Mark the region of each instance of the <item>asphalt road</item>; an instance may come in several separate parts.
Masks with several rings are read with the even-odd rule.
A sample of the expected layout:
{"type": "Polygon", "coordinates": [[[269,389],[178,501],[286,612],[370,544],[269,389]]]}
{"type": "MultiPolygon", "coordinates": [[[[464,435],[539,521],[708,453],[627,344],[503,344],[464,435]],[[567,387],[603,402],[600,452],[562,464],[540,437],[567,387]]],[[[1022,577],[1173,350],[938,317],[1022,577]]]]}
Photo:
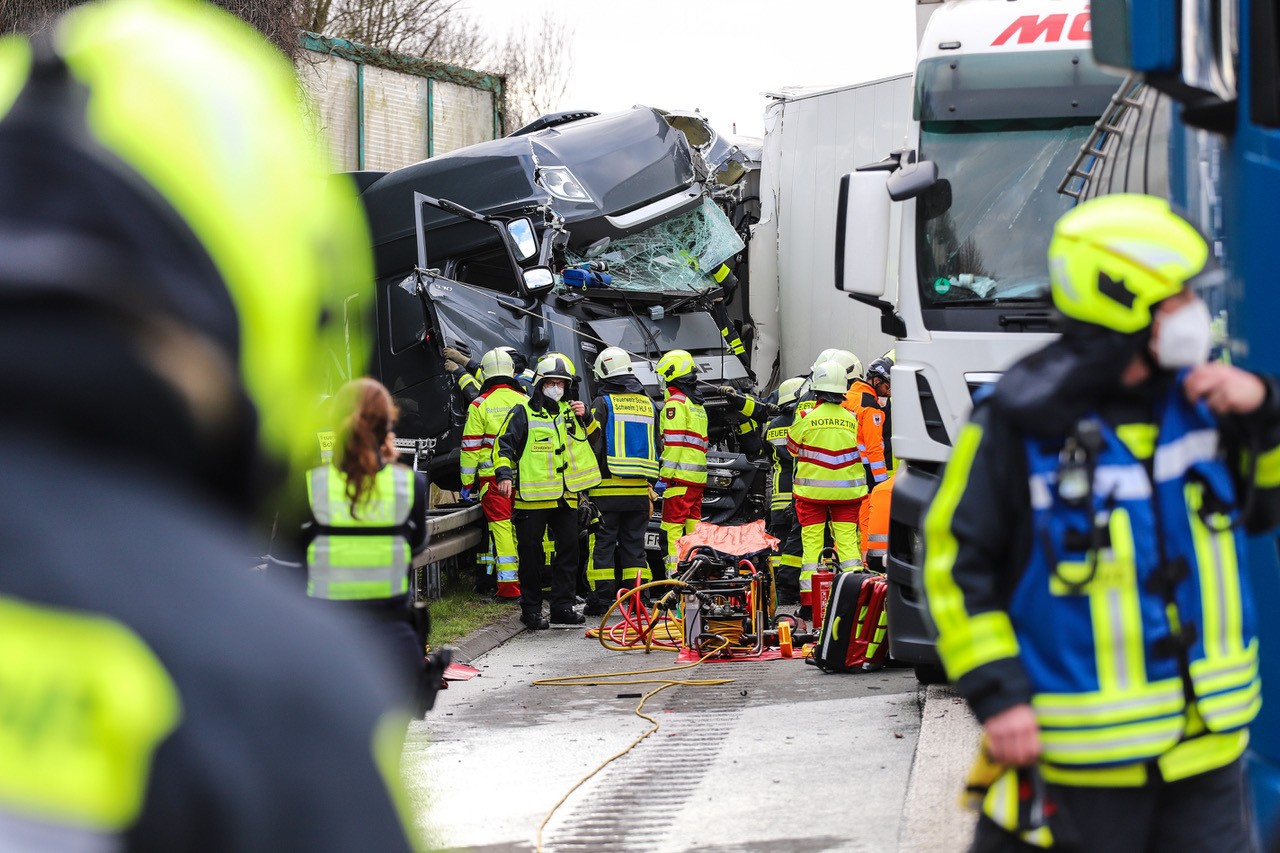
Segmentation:
{"type": "MultiPolygon", "coordinates": [[[[661,729],[573,792],[546,825],[542,848],[549,851],[645,851],[651,853],[742,851],[813,853],[820,851],[891,851],[899,849],[905,801],[921,720],[921,694],[909,669],[852,675],[824,674],[796,659],[761,662],[709,663],[673,674],[643,678],[732,678],[732,684],[674,687],[657,694],[644,708],[659,721],[661,729]]],[[[610,653],[578,630],[524,632],[473,662],[484,674],[467,682],[453,682],[427,719],[410,727],[404,762],[415,816],[427,842],[437,849],[524,851],[533,849],[539,824],[572,786],[652,726],[633,713],[638,696],[656,685],[573,687],[532,686],[538,678],[652,668],[674,664],[673,653],[610,653]]]]}

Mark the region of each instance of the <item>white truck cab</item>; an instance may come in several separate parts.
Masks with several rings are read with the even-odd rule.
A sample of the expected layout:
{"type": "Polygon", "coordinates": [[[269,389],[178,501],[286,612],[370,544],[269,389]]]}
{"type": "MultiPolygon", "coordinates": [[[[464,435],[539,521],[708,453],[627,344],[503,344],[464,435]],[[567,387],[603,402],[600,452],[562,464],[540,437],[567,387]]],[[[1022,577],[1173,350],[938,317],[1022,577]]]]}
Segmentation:
{"type": "Polygon", "coordinates": [[[1053,224],[1075,201],[1057,188],[1122,81],[1091,60],[1089,0],[917,0],[922,31],[913,83],[913,111],[905,147],[842,178],[837,213],[836,288],[882,312],[882,331],[897,339],[892,381],[892,446],[900,462],[891,510],[889,573],[890,647],[894,658],[915,663],[922,678],[938,676],[937,659],[923,598],[921,523],[958,430],[971,412],[974,392],[995,380],[1015,361],[1051,340],[1054,333],[1046,259],[1053,224]]]}

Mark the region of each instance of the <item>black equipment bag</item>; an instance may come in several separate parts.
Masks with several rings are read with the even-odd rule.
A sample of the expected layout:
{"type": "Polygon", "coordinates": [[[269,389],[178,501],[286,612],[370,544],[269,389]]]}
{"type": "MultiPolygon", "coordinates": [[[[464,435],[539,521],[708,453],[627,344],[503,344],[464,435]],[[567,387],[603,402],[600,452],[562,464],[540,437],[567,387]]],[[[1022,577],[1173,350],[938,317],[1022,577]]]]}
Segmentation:
{"type": "MultiPolygon", "coordinates": [[[[819,638],[809,662],[828,672],[846,672],[852,670],[848,663],[850,643],[857,637],[860,595],[863,584],[879,576],[871,573],[859,572],[842,572],[837,575],[832,585],[819,638]]],[[[861,670],[860,662],[856,669],[861,670]]]]}

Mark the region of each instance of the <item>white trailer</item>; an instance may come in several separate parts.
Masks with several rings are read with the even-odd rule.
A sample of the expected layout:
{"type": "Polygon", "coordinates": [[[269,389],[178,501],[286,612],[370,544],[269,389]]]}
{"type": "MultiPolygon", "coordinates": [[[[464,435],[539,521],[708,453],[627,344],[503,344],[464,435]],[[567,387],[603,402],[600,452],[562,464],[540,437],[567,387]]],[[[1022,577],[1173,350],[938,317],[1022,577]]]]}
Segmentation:
{"type": "MultiPolygon", "coordinates": [[[[837,196],[840,178],[851,170],[877,160],[905,144],[911,117],[911,74],[835,88],[787,88],[769,94],[760,178],[761,219],[753,228],[749,248],[752,316],[759,331],[754,366],[764,385],[807,372],[819,350],[835,346],[852,350],[866,363],[894,345],[893,339],[881,332],[879,311],[855,302],[834,288],[833,254],[835,249],[837,196]]],[[[866,227],[884,234],[887,242],[888,222],[866,222],[866,227]]]]}

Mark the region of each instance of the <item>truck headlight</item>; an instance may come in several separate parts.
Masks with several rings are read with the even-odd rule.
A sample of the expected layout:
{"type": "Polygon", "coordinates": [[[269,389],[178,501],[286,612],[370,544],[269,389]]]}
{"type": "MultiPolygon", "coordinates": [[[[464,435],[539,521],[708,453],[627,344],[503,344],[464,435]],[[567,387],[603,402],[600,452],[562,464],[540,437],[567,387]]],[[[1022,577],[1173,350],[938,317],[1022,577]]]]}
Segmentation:
{"type": "Polygon", "coordinates": [[[734,477],[730,475],[716,474],[709,474],[708,477],[707,485],[712,487],[726,489],[732,487],[734,481],[734,477]]]}
{"type": "Polygon", "coordinates": [[[570,201],[590,201],[589,196],[578,181],[566,167],[556,166],[549,166],[538,169],[538,182],[550,193],[558,198],[570,201]]]}

